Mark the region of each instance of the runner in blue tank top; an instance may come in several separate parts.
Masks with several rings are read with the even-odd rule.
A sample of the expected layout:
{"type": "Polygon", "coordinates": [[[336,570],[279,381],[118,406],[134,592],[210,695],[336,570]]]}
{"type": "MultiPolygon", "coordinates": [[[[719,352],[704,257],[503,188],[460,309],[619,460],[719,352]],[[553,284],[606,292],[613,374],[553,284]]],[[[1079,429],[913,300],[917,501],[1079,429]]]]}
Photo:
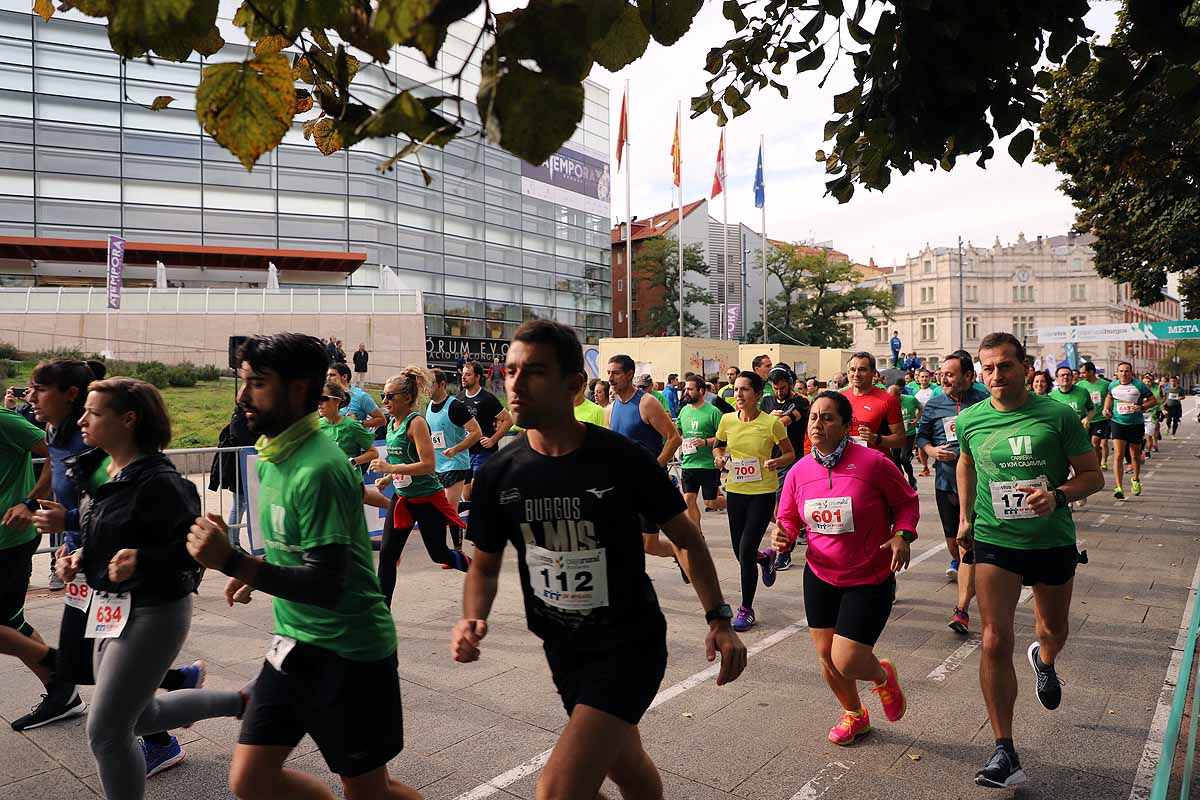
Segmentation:
{"type": "MultiPolygon", "coordinates": [[[[473,477],[469,449],[484,436],[478,423],[464,404],[447,393],[447,379],[443,371],[435,369],[430,389],[430,402],[425,411],[425,418],[430,428],[436,459],[436,476],[444,488],[451,507],[458,510],[466,483],[473,477]]],[[[455,550],[462,550],[462,530],[450,525],[451,536],[455,550]]]]}
{"type": "MultiPolygon", "coordinates": [[[[682,437],[664,408],[655,397],[634,386],[634,361],[627,355],[615,355],[609,361],[607,366],[613,401],[606,409],[606,422],[609,429],[626,437],[646,448],[664,469],[681,445],[682,437]]],[[[643,516],[644,551],[649,555],[664,557],[675,557],[679,562],[684,581],[688,581],[685,561],[680,561],[682,555],[660,531],[657,526],[643,516]]]]}

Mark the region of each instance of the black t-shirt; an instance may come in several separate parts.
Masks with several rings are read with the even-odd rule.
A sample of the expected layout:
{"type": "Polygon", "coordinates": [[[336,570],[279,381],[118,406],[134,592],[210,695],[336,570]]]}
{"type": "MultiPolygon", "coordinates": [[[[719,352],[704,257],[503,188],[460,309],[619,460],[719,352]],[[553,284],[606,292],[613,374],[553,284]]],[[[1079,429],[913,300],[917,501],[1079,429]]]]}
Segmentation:
{"type": "Polygon", "coordinates": [[[785,427],[790,441],[795,451],[797,460],[803,456],[804,450],[804,440],[810,407],[810,403],[806,397],[793,392],[785,401],[773,395],[767,395],[762,398],[761,409],[764,413],[771,413],[777,410],[788,412],[797,411],[799,415],[793,414],[793,419],[785,427]]]}
{"type": "Polygon", "coordinates": [[[654,458],[644,448],[618,434],[589,424],[583,446],[564,457],[549,457],[534,451],[525,438],[504,448],[475,475],[468,535],[482,552],[498,553],[510,542],[516,550],[529,630],[546,641],[579,640],[581,645],[614,644],[644,630],[651,616],[662,620],[657,598],[645,569],[641,514],[659,525],[686,511],[683,498],[654,458]]]}
{"type": "Polygon", "coordinates": [[[356,350],[352,356],[355,371],[360,372],[366,372],[368,367],[369,353],[365,351],[356,350]]]}
{"type": "MultiPolygon", "coordinates": [[[[449,419],[455,426],[464,427],[467,421],[473,418],[466,405],[462,402],[451,403],[448,415],[449,419]]],[[[433,413],[440,413],[443,406],[453,398],[448,396],[445,400],[440,403],[430,403],[430,408],[433,413]]]]}
{"type": "Polygon", "coordinates": [[[723,413],[733,413],[736,409],[725,400],[718,395],[711,403],[723,413]]]}
{"type": "MultiPolygon", "coordinates": [[[[475,418],[480,426],[484,438],[492,436],[496,429],[496,418],[504,409],[500,402],[492,393],[485,389],[480,389],[474,397],[470,397],[465,390],[457,397],[466,407],[471,416],[475,418]]],[[[471,454],[477,454],[489,451],[482,444],[477,443],[470,448],[471,454]]]]}

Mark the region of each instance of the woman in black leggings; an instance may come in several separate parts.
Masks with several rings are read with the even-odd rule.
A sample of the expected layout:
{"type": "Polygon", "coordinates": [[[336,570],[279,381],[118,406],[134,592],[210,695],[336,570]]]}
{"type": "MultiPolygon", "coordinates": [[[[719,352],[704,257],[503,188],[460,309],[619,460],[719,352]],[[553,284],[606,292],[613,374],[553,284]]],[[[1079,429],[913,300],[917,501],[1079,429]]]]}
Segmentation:
{"type": "Polygon", "coordinates": [[[428,380],[424,370],[414,365],[387,380],[382,397],[383,405],[392,418],[386,429],[387,457],[371,462],[371,470],[385,475],[375,483],[381,490],[390,482],[396,492],[386,517],[380,553],[379,576],[382,591],[390,607],[396,580],[397,564],[414,525],[419,525],[422,539],[431,559],[445,568],[466,572],[471,560],[460,551],[452,550],[446,545],[447,525],[466,527],[449,504],[444,490],[436,475],[435,451],[430,429],[423,417],[415,411],[418,398],[426,391],[428,380]]]}

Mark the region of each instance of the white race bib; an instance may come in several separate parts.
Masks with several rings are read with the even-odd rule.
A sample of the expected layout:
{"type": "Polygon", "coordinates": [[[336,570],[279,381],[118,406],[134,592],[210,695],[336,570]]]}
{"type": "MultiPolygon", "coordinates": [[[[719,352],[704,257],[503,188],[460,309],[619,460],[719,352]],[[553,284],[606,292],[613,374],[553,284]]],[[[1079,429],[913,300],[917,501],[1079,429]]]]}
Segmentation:
{"type": "Polygon", "coordinates": [[[94,594],[87,583],[85,577],[81,574],[77,574],[74,580],[65,585],[65,599],[66,605],[86,613],[94,594]]]}
{"type": "Polygon", "coordinates": [[[746,458],[744,459],[731,459],[730,464],[730,473],[734,483],[747,483],[756,482],[761,479],[761,468],[759,460],[755,458],[746,458]]]}
{"type": "Polygon", "coordinates": [[[684,439],[682,443],[682,454],[686,456],[695,454],[698,448],[695,439],[684,439]]]}
{"type": "Polygon", "coordinates": [[[1142,409],[1138,404],[1134,403],[1119,402],[1117,405],[1117,413],[1123,415],[1129,415],[1142,412],[1142,409]]]}
{"type": "Polygon", "coordinates": [[[131,608],[131,596],[125,593],[117,594],[110,594],[106,592],[95,592],[92,599],[88,620],[88,626],[85,631],[85,638],[94,639],[116,638],[120,636],[127,624],[131,608]]]}
{"type": "Polygon", "coordinates": [[[445,439],[445,432],[440,430],[436,431],[431,431],[432,444],[436,450],[443,450],[446,448],[445,439]]]}
{"type": "Polygon", "coordinates": [[[989,486],[992,500],[993,511],[997,520],[1031,518],[1038,516],[1028,504],[1028,497],[1026,493],[1019,490],[1027,488],[1046,489],[1047,485],[1045,478],[1000,482],[991,482],[989,486]]]}
{"type": "Polygon", "coordinates": [[[947,443],[957,443],[956,423],[957,415],[950,417],[946,417],[942,419],[944,432],[947,443]]]}
{"type": "Polygon", "coordinates": [[[547,605],[565,611],[587,611],[608,606],[606,552],[604,548],[578,551],[552,551],[533,544],[526,544],[525,558],[529,577],[529,584],[534,596],[547,605]]]}
{"type": "Polygon", "coordinates": [[[1091,391],[1090,394],[1093,404],[1098,406],[1101,402],[1101,392],[1097,390],[1095,391],[1091,391]]]}
{"type": "Polygon", "coordinates": [[[287,656],[297,644],[296,640],[289,637],[278,635],[274,635],[270,645],[266,654],[266,659],[278,672],[283,673],[283,664],[287,656]]]}
{"type": "Polygon", "coordinates": [[[395,488],[403,488],[412,484],[412,476],[405,474],[394,474],[392,478],[392,483],[395,488]]]}
{"type": "Polygon", "coordinates": [[[1176,401],[1180,399],[1180,393],[1176,392],[1168,392],[1166,399],[1170,401],[1176,401]]]}
{"type": "Polygon", "coordinates": [[[865,438],[859,436],[853,435],[849,436],[850,441],[854,443],[865,447],[869,446],[865,438]]]}
{"type": "Polygon", "coordinates": [[[852,497],[842,497],[813,499],[805,500],[803,511],[806,524],[811,531],[823,534],[840,534],[855,532],[852,497]]]}

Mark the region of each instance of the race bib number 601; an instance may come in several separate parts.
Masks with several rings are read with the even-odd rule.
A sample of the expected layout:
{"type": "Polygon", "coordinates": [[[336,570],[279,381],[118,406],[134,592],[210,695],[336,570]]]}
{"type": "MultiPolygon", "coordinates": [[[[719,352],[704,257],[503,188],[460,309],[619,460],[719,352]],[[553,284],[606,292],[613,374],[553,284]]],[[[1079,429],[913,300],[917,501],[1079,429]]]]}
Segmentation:
{"type": "Polygon", "coordinates": [[[817,533],[834,535],[854,532],[855,528],[852,501],[852,497],[843,497],[808,499],[804,503],[804,517],[809,530],[817,533]]]}
{"type": "Polygon", "coordinates": [[[530,587],[534,595],[545,604],[561,610],[574,611],[585,611],[608,606],[606,553],[604,548],[579,551],[553,551],[528,543],[525,555],[530,587]]]}

